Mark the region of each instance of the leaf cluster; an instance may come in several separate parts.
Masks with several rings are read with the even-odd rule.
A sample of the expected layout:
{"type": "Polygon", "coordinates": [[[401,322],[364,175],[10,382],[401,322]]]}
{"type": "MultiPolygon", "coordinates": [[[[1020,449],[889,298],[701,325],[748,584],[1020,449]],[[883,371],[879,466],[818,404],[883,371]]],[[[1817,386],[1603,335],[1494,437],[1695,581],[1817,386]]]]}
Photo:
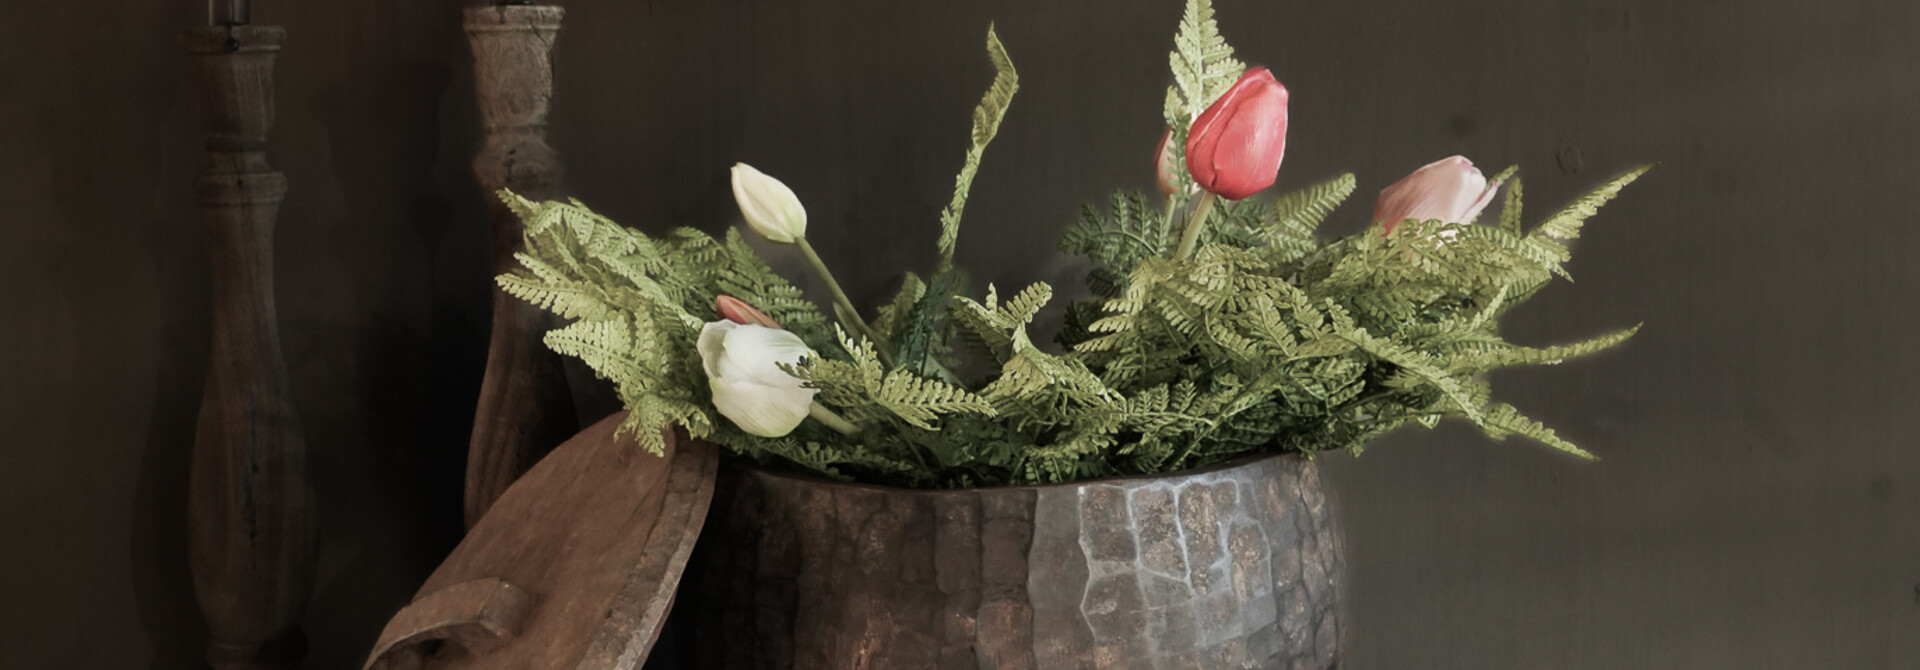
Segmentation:
{"type": "MultiPolygon", "coordinates": [[[[951,487],[1039,483],[1180,470],[1259,452],[1361,450],[1371,439],[1411,423],[1431,427],[1445,417],[1463,418],[1494,439],[1517,435],[1581,457],[1591,455],[1506,403],[1494,401],[1484,373],[1512,366],[1550,364],[1604,350],[1629,338],[1634,328],[1560,346],[1534,347],[1508,342],[1498,332],[1499,317],[1559,276],[1583,222],[1647,168],[1613,179],[1529,229],[1522,223],[1521,182],[1511,169],[1495,178],[1507,191],[1498,223],[1411,221],[1326,240],[1316,231],[1357,188],[1348,174],[1267,201],[1245,200],[1208,208],[1196,253],[1181,259],[1170,254],[1188,223],[1193,180],[1177,169],[1175,193],[1161,201],[1139,193],[1116,192],[1103,209],[1089,206],[1061,237],[1061,250],[1089,259],[1088,298],[1069,302],[1057,346],[1036,344],[1028,329],[1055,297],[1053,287],[1038,283],[1006,296],[993,286],[974,299],[952,262],[960,221],[974,177],[1019,85],[1011,60],[990,28],[986,43],[996,77],[974,113],[971,137],[950,204],[942,211],[937,263],[925,277],[907,274],[896,297],[867,315],[822,312],[750,250],[736,231],[719,240],[686,228],[655,238],[626,229],[574,202],[536,202],[502,194],[526,225],[524,270],[499,278],[505,291],[575,321],[547,335],[552,349],[580,358],[615,385],[631,413],[625,427],[656,449],[663,429],[677,424],[754,459],[833,477],[904,486],[951,487]],[[850,436],[810,420],[785,437],[764,438],[741,431],[714,410],[695,341],[721,293],[766,310],[817,352],[786,371],[817,391],[815,402],[859,429],[850,436]]],[[[1219,34],[1208,0],[1190,0],[1174,41],[1165,115],[1177,151],[1193,118],[1245,69],[1219,34]]]]}
{"type": "Polygon", "coordinates": [[[1586,458],[1591,455],[1504,403],[1493,402],[1483,373],[1506,367],[1555,363],[1602,350],[1627,340],[1635,328],[1565,345],[1537,348],[1506,342],[1498,333],[1498,317],[1565,271],[1566,247],[1586,218],[1648,168],[1642,166],[1606,183],[1529,231],[1521,231],[1520,179],[1512,177],[1499,226],[1410,220],[1388,232],[1381,224],[1347,237],[1320,243],[1313,231],[1355,187],[1351,174],[1308,187],[1265,204],[1237,203],[1209,223],[1214,239],[1188,260],[1164,258],[1168,225],[1135,205],[1138,198],[1118,196],[1106,216],[1088,215],[1063,239],[1063,249],[1085,255],[1097,265],[1088,282],[1094,298],[1071,313],[1085,322],[1064,332],[1062,341],[1122,397],[1170,388],[1193,389],[1205,401],[1208,429],[1162,429],[1140,438],[1131,455],[1158,469],[1192,467],[1260,450],[1361,450],[1370,439],[1409,423],[1430,427],[1445,416],[1467,419],[1495,439],[1515,434],[1586,458]]]}

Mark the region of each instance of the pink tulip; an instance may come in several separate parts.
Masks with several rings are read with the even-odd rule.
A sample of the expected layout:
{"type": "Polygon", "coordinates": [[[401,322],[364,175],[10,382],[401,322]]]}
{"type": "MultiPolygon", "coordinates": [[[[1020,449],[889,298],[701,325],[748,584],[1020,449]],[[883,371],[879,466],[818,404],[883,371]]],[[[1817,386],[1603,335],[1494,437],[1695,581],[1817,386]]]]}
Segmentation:
{"type": "Polygon", "coordinates": [[[1437,220],[1447,223],[1469,223],[1491,202],[1499,186],[1498,182],[1490,184],[1467,158],[1457,155],[1428,164],[1383,189],[1376,204],[1374,220],[1383,224],[1389,233],[1401,222],[1408,220],[1437,220]]]}
{"type": "Polygon", "coordinates": [[[716,300],[716,311],[722,317],[737,324],[748,325],[756,325],[777,329],[781,328],[780,324],[765,313],[739,299],[726,295],[719,295],[716,300]]]}
{"type": "Polygon", "coordinates": [[[1193,122],[1185,148],[1188,170],[1198,184],[1208,191],[1229,199],[1242,199],[1274,184],[1284,153],[1289,93],[1265,67],[1258,67],[1248,71],[1193,122]]]}

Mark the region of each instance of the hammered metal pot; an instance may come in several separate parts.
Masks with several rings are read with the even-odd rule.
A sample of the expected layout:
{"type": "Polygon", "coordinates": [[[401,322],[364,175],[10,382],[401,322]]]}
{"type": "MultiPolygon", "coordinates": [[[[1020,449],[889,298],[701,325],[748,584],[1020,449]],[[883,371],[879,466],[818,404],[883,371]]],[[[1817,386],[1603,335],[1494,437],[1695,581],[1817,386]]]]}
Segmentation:
{"type": "Polygon", "coordinates": [[[686,668],[819,670],[1163,668],[1338,668],[1341,548],[1316,466],[1298,455],[1279,454],[1183,473],[1046,486],[927,491],[845,484],[751,469],[724,471],[705,529],[682,583],[675,617],[686,668]]]}

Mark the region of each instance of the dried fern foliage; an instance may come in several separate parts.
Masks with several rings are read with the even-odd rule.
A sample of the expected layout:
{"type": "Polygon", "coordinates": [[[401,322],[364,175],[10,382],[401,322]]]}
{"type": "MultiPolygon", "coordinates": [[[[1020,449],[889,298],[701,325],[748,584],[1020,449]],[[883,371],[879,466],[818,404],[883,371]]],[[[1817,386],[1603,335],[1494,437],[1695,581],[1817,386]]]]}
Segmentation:
{"type": "MultiPolygon", "coordinates": [[[[1258,452],[1360,450],[1373,438],[1411,423],[1431,427],[1445,417],[1463,418],[1497,440],[1514,434],[1581,457],[1592,456],[1492,395],[1483,373],[1506,367],[1555,363],[1615,346],[1635,329],[1544,348],[1510,343],[1499,335],[1498,318],[1560,275],[1583,222],[1648,168],[1618,176],[1529,229],[1521,220],[1521,183],[1511,169],[1495,178],[1507,191],[1498,223],[1409,222],[1326,240],[1315,231],[1357,187],[1349,174],[1268,201],[1244,200],[1212,208],[1196,254],[1172,259],[1190,192],[1188,175],[1164,204],[1139,193],[1116,193],[1103,208],[1090,207],[1062,235],[1061,250],[1091,259],[1090,298],[1070,304],[1058,343],[1035,343],[1027,332],[1035,316],[1054,299],[1053,287],[1038,283],[1010,294],[966,295],[953,267],[953,251],[970,184],[1019,84],[1012,62],[990,30],[987,48],[998,75],[979,106],[951,204],[942,212],[938,263],[926,277],[907,275],[898,296],[869,315],[827,314],[761,260],[735,231],[722,240],[685,228],[656,239],[622,226],[575,202],[537,202],[502,193],[526,225],[524,269],[498,279],[506,291],[574,321],[545,337],[554,350],[580,358],[615,385],[631,413],[624,428],[657,450],[662,429],[675,424],[764,463],[844,479],[913,487],[966,487],[1053,482],[1187,469],[1258,452]],[[759,307],[819,353],[788,371],[819,391],[815,400],[862,429],[851,437],[809,421],[782,438],[750,436],[715,413],[695,341],[722,293],[759,307]]],[[[1164,115],[1179,149],[1192,119],[1244,69],[1219,35],[1207,0],[1190,1],[1176,37],[1164,115]]]]}

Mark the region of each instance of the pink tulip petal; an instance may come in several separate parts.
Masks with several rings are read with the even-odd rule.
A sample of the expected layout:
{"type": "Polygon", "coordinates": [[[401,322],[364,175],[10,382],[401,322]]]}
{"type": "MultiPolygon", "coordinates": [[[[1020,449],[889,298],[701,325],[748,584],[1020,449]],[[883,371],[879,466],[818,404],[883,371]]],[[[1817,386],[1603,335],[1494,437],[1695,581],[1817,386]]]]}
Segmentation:
{"type": "Polygon", "coordinates": [[[1469,160],[1461,156],[1452,156],[1426,165],[1383,189],[1377,202],[1373,220],[1382,224],[1389,233],[1400,223],[1409,220],[1438,220],[1448,223],[1470,223],[1490,201],[1499,184],[1490,185],[1469,160]]]}
{"type": "Polygon", "coordinates": [[[1473,223],[1479,215],[1492,201],[1500,186],[1500,182],[1494,181],[1489,183],[1479,196],[1469,207],[1461,218],[1461,223],[1473,223]]]}

